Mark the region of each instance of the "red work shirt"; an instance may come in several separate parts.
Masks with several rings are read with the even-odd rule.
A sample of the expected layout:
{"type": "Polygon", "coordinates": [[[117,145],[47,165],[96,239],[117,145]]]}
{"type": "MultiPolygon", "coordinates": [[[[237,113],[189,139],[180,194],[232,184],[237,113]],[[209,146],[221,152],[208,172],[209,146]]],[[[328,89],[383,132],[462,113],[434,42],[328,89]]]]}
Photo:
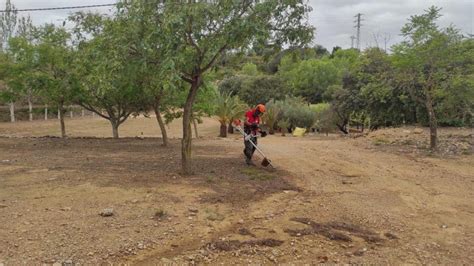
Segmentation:
{"type": "MultiPolygon", "coordinates": [[[[260,124],[260,118],[259,116],[255,116],[255,109],[252,109],[248,111],[245,113],[246,120],[245,123],[245,131],[248,132],[250,131],[250,126],[255,123],[256,124],[260,124]]],[[[252,133],[255,134],[256,134],[256,130],[253,130],[252,133]]]]}
{"type": "Polygon", "coordinates": [[[253,115],[255,114],[255,109],[250,109],[252,110],[247,111],[245,115],[247,124],[248,123],[251,124],[255,123],[258,124],[260,123],[260,118],[261,117],[253,115]]]}

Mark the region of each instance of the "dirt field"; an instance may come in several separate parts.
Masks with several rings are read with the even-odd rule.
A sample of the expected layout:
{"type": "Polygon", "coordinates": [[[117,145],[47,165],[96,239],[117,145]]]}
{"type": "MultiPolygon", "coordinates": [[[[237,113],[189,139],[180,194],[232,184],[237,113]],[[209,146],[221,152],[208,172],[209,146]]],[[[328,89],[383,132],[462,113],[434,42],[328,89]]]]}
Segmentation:
{"type": "Polygon", "coordinates": [[[99,119],[83,119],[67,120],[67,129],[73,138],[65,139],[39,137],[59,135],[57,121],[0,123],[0,265],[35,264],[100,264],[122,262],[141,265],[156,264],[247,264],[304,263],[425,264],[474,264],[474,165],[472,129],[441,129],[442,150],[441,154],[431,154],[425,149],[427,134],[412,128],[382,130],[361,137],[323,136],[309,136],[302,138],[271,136],[260,140],[277,170],[244,166],[241,139],[235,134],[226,139],[217,138],[218,124],[209,118],[199,128],[201,138],[194,141],[195,176],[180,176],[179,121],[170,126],[171,144],[168,148],[160,146],[159,132],[155,119],[137,118],[129,121],[120,128],[121,140],[89,137],[111,137],[111,130],[107,122],[99,119]]]}

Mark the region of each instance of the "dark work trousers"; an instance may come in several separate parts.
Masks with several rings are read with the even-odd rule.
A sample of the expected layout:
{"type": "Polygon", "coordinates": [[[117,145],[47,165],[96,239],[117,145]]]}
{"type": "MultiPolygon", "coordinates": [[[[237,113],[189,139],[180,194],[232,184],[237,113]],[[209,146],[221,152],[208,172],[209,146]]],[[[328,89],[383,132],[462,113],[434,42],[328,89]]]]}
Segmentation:
{"type": "MultiPolygon", "coordinates": [[[[250,163],[253,155],[256,149],[252,144],[250,141],[247,141],[244,138],[245,150],[244,148],[244,153],[246,157],[246,162],[249,163],[250,163]]],[[[257,144],[257,137],[251,137],[251,139],[250,139],[256,146],[257,144]]]]}

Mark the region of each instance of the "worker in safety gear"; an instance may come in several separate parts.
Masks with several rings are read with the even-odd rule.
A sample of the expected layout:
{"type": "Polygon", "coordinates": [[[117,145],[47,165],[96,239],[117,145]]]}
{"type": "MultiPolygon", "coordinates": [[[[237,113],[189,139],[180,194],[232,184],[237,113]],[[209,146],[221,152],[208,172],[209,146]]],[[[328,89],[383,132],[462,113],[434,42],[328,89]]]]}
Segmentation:
{"type": "Polygon", "coordinates": [[[252,161],[252,157],[256,149],[251,143],[250,140],[257,146],[257,134],[260,132],[261,137],[265,137],[267,135],[265,131],[260,130],[261,117],[265,112],[265,105],[259,103],[256,107],[247,111],[245,115],[244,130],[247,136],[244,140],[245,147],[244,152],[246,159],[246,163],[249,165],[255,165],[252,161]]]}

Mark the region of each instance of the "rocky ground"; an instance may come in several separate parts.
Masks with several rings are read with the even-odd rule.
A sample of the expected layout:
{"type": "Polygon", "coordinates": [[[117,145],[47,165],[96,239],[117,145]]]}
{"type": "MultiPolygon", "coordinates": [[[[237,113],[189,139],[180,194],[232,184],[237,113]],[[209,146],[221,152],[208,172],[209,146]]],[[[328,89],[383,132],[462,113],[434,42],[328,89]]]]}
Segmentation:
{"type": "Polygon", "coordinates": [[[270,136],[260,141],[276,168],[248,167],[243,164],[241,139],[236,134],[224,139],[214,137],[218,131],[217,122],[208,119],[199,127],[202,138],[195,140],[195,174],[190,176],[179,175],[179,123],[171,125],[170,132],[172,138],[170,147],[161,147],[154,119],[138,118],[126,123],[121,131],[123,138],[118,140],[90,137],[110,135],[107,123],[97,119],[67,121],[72,138],[64,140],[38,136],[58,134],[54,121],[0,125],[0,213],[0,262],[7,265],[26,264],[95,264],[123,262],[133,264],[201,264],[350,263],[379,264],[411,263],[418,264],[473,264],[474,207],[474,158],[472,154],[472,129],[440,129],[440,152],[432,153],[426,150],[427,130],[415,128],[385,129],[359,136],[345,137],[336,134],[328,136],[313,135],[302,138],[270,136]]]}

